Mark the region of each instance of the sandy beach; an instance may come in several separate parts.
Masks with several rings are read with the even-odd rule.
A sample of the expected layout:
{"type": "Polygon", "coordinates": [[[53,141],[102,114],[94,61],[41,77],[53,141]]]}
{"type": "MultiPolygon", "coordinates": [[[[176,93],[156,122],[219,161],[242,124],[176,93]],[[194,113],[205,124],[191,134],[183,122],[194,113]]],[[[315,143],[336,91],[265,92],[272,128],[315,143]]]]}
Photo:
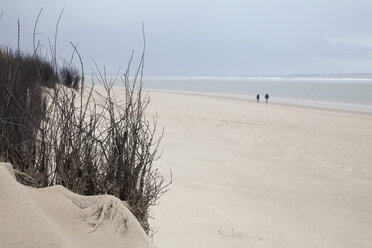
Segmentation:
{"type": "MultiPolygon", "coordinates": [[[[161,146],[163,154],[155,164],[168,181],[172,170],[173,182],[170,190],[160,200],[160,205],[153,207],[151,224],[158,228],[153,240],[156,247],[167,248],[271,247],[275,248],[308,247],[367,248],[372,247],[372,152],[372,114],[347,112],[275,103],[261,103],[225,97],[151,91],[147,118],[157,115],[158,130],[165,126],[165,133],[161,146]]],[[[0,247],[151,247],[149,239],[128,209],[116,198],[109,196],[82,196],[74,194],[61,186],[38,189],[27,187],[16,182],[8,164],[8,169],[0,164],[0,209],[3,216],[0,220],[0,247]]]]}
{"type": "Polygon", "coordinates": [[[338,1],[251,0],[243,1],[77,1],[15,0],[1,2],[0,21],[0,248],[372,248],[372,0],[338,1]]]}
{"type": "Polygon", "coordinates": [[[372,167],[372,115],[271,103],[267,104],[228,98],[174,93],[150,92],[151,102],[149,110],[151,114],[157,113],[159,126],[165,126],[165,135],[162,142],[163,154],[157,165],[166,176],[172,169],[173,181],[170,191],[164,195],[153,212],[155,219],[153,223],[159,228],[154,241],[157,247],[308,247],[372,247],[372,167]]]}

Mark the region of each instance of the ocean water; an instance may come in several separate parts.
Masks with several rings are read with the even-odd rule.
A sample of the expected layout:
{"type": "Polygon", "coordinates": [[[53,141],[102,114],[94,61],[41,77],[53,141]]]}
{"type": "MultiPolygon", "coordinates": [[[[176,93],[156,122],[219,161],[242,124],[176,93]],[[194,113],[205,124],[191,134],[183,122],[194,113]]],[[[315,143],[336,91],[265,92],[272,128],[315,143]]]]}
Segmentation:
{"type": "MultiPolygon", "coordinates": [[[[155,90],[194,93],[235,97],[249,100],[255,100],[257,94],[260,94],[262,101],[267,92],[270,96],[269,101],[294,104],[357,111],[368,112],[372,113],[372,78],[362,77],[330,77],[325,76],[321,77],[179,77],[165,76],[167,77],[151,76],[144,76],[144,88],[150,90],[155,90]]],[[[114,83],[114,87],[121,87],[122,84],[118,78],[114,83]]],[[[90,80],[88,76],[88,80],[88,84],[90,80]]],[[[113,78],[108,79],[113,81],[113,78]]]]}
{"type": "Polygon", "coordinates": [[[168,91],[186,92],[230,96],[246,99],[250,99],[255,100],[256,95],[260,94],[262,100],[267,92],[270,96],[270,101],[294,104],[359,111],[368,112],[372,112],[372,78],[328,77],[228,77],[144,77],[144,88],[149,89],[168,91]]]}

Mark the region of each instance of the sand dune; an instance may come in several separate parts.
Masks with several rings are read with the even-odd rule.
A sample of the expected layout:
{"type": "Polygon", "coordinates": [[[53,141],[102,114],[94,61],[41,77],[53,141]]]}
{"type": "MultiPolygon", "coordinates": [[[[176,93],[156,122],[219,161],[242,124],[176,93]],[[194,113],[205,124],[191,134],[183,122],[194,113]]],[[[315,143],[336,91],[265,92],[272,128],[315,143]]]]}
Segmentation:
{"type": "Polygon", "coordinates": [[[81,248],[86,247],[151,247],[147,236],[135,218],[119,199],[112,196],[81,196],[73,193],[61,186],[56,186],[39,189],[28,187],[20,184],[15,180],[11,165],[0,162],[0,247],[10,248],[15,247],[77,247],[81,248]]]}
{"type": "Polygon", "coordinates": [[[163,155],[158,164],[163,173],[168,173],[172,168],[174,180],[171,191],[164,195],[158,207],[154,209],[155,223],[159,228],[154,242],[159,248],[178,247],[211,247],[215,248],[224,247],[310,247],[359,247],[372,247],[372,115],[299,107],[273,103],[268,104],[217,97],[170,93],[151,92],[151,113],[157,112],[160,126],[166,126],[163,142],[163,155]]]}

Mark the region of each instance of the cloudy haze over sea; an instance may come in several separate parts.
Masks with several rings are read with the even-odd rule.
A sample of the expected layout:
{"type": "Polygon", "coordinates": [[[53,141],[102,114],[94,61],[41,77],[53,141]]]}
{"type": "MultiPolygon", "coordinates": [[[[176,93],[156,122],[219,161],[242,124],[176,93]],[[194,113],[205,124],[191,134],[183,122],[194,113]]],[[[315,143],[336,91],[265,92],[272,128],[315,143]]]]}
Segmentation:
{"type": "Polygon", "coordinates": [[[126,66],[132,50],[138,60],[142,47],[142,22],[144,23],[147,43],[145,71],[146,75],[206,75],[221,76],[311,74],[368,73],[372,72],[372,1],[362,0],[315,0],[311,1],[297,0],[231,0],[220,1],[210,0],[198,1],[194,0],[182,1],[163,0],[153,1],[148,0],[112,1],[72,1],[20,0],[6,1],[2,0],[0,9],[3,13],[0,22],[0,43],[17,48],[17,18],[21,25],[21,35],[20,46],[25,50],[32,50],[32,32],[39,10],[43,8],[37,28],[37,39],[41,42],[45,53],[49,46],[48,39],[54,41],[55,26],[60,12],[64,8],[59,27],[57,51],[61,62],[62,58],[69,60],[72,50],[70,41],[77,44],[87,69],[94,67],[91,57],[101,66],[106,66],[107,71],[114,72],[126,66]]]}

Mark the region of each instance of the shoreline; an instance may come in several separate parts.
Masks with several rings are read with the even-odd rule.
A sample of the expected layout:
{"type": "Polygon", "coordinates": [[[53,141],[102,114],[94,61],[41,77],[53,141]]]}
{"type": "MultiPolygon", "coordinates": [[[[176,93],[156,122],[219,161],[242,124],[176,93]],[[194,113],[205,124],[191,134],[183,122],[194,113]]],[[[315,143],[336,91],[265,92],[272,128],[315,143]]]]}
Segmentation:
{"type": "MultiPolygon", "coordinates": [[[[281,106],[294,108],[301,109],[320,110],[334,112],[349,114],[357,114],[371,116],[372,114],[372,106],[368,105],[360,105],[344,103],[303,100],[293,99],[277,98],[273,97],[275,98],[270,98],[269,103],[276,106],[281,106]],[[359,109],[356,107],[364,107],[364,109],[359,109]],[[332,105],[330,106],[326,104],[332,105]],[[345,106],[349,106],[348,108],[345,106]]],[[[208,93],[204,92],[184,91],[165,90],[153,89],[145,89],[145,90],[151,93],[152,92],[164,93],[169,94],[188,95],[226,99],[239,101],[252,103],[256,103],[255,96],[243,96],[228,94],[208,93]]],[[[263,98],[259,104],[265,104],[265,103],[263,98]]]]}

